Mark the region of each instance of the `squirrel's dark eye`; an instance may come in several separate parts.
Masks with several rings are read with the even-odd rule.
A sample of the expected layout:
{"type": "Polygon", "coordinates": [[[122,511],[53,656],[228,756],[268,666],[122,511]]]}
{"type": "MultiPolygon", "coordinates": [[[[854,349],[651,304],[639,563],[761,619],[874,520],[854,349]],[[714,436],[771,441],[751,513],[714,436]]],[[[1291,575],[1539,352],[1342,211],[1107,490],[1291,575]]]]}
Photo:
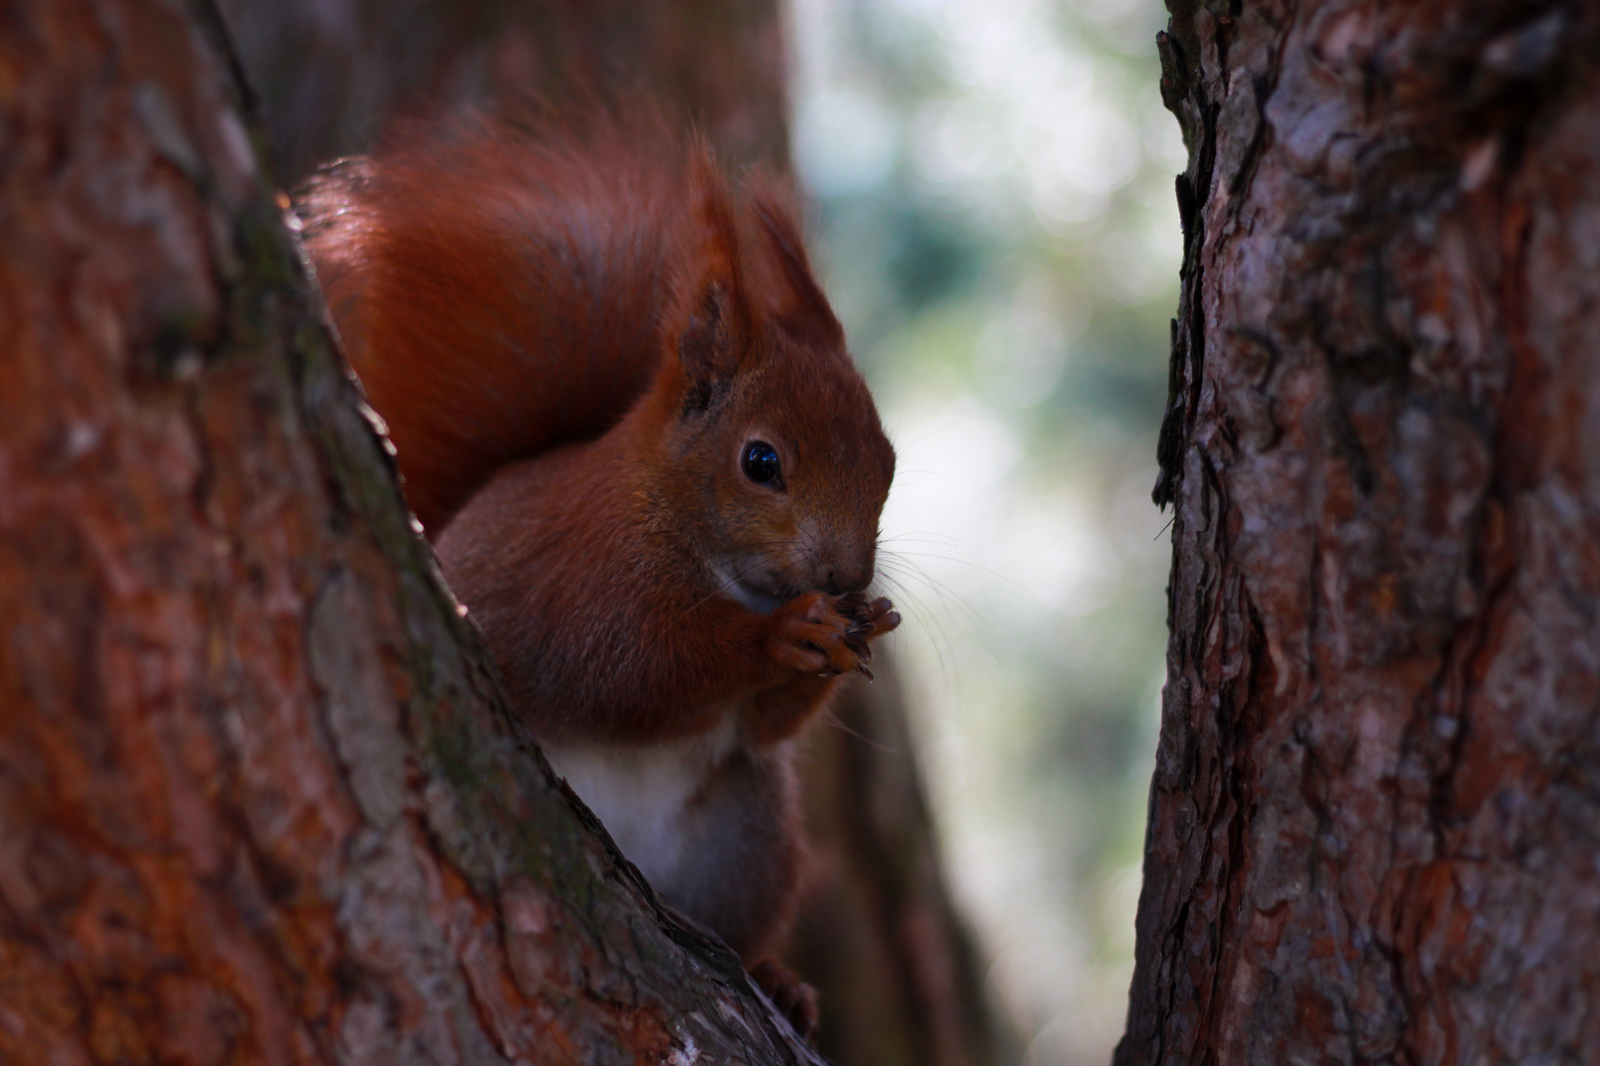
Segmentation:
{"type": "Polygon", "coordinates": [[[763,441],[751,441],[745,447],[742,459],[742,467],[747,476],[753,481],[759,484],[778,486],[781,482],[781,472],[779,456],[773,446],[763,441]]]}

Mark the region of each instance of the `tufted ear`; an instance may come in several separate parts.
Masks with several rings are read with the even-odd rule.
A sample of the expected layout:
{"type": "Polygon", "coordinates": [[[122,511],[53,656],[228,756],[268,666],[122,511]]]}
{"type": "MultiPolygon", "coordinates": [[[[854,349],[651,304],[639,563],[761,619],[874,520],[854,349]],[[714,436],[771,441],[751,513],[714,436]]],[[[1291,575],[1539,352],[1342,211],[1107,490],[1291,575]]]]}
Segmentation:
{"type": "Polygon", "coordinates": [[[815,278],[806,255],[792,195],[772,178],[753,183],[752,204],[766,242],[779,269],[778,290],[772,296],[773,310],[778,323],[792,333],[826,345],[843,345],[843,329],[815,278]]]}
{"type": "Polygon", "coordinates": [[[737,371],[748,331],[736,277],[716,272],[702,278],[676,333],[675,349],[685,375],[690,381],[708,383],[728,379],[737,371]]]}
{"type": "Polygon", "coordinates": [[[732,202],[725,180],[713,161],[707,148],[698,145],[692,163],[697,202],[677,283],[673,312],[667,330],[687,383],[685,408],[703,409],[724,391],[745,358],[750,336],[750,315],[741,271],[732,202]]]}

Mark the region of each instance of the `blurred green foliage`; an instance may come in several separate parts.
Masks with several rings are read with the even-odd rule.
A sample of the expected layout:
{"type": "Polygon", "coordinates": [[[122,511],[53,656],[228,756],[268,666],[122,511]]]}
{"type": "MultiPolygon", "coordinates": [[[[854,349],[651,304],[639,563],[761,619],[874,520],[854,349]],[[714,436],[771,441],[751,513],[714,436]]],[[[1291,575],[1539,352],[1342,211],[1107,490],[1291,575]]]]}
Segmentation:
{"type": "Polygon", "coordinates": [[[1160,107],[1154,39],[1165,12],[1144,0],[795,0],[796,161],[817,207],[817,259],[900,452],[899,476],[884,521],[883,580],[909,618],[898,650],[911,680],[951,875],[994,961],[992,984],[1030,1040],[1029,1062],[1105,1062],[1122,1025],[1132,953],[1133,917],[1165,642],[1166,519],[1149,503],[1181,246],[1171,181],[1184,162],[1176,122],[1160,107]]]}

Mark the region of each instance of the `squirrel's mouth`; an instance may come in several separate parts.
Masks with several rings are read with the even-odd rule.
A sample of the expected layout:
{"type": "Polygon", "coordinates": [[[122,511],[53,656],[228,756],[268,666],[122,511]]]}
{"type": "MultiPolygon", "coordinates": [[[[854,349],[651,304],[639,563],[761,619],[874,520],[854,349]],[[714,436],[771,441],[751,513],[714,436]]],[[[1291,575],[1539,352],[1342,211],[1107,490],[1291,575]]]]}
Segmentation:
{"type": "Polygon", "coordinates": [[[771,589],[772,575],[745,570],[736,560],[728,560],[712,566],[721,593],[755,613],[770,614],[797,593],[771,589]]]}

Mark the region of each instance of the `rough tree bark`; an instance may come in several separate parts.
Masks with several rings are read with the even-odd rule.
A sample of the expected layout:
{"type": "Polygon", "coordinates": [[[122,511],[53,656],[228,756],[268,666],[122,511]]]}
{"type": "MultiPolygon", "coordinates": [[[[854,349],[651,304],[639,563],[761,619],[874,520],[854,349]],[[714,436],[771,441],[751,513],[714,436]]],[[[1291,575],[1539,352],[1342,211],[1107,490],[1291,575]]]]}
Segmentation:
{"type": "Polygon", "coordinates": [[[1175,506],[1168,668],[1128,1025],[1117,1063],[1600,1063],[1600,4],[1509,0],[1169,2],[1173,23],[1161,40],[1164,97],[1185,131],[1191,163],[1177,184],[1187,244],[1156,500],[1175,506]]]}
{"type": "Polygon", "coordinates": [[[670,914],[508,729],[482,654],[411,529],[385,456],[328,341],[253,146],[219,26],[210,7],[129,0],[38,0],[0,7],[0,802],[0,1063],[819,1062],[757,996],[731,953],[670,914]]]}

